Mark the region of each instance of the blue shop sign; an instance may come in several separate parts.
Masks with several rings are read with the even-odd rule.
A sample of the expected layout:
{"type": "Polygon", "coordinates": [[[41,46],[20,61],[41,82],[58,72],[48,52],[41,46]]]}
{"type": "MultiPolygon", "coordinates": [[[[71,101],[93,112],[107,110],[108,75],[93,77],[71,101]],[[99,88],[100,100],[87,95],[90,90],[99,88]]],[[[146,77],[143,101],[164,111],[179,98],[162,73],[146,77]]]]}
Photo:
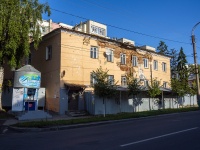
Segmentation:
{"type": "Polygon", "coordinates": [[[26,87],[39,88],[40,87],[40,83],[41,77],[39,75],[35,74],[24,74],[26,75],[20,76],[19,81],[19,83],[26,87]]]}

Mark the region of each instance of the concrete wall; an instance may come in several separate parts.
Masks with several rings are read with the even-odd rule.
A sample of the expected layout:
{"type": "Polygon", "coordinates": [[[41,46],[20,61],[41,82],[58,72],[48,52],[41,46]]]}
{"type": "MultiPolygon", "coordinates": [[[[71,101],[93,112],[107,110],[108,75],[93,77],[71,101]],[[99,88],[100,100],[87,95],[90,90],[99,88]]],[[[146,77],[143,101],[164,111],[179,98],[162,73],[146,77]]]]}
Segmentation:
{"type": "MultiPolygon", "coordinates": [[[[126,92],[122,92],[121,94],[121,98],[120,102],[116,101],[116,99],[107,99],[105,100],[106,110],[106,114],[116,114],[122,112],[138,112],[145,111],[162,109],[163,107],[163,105],[157,103],[158,98],[153,98],[155,99],[150,98],[146,95],[144,93],[138,96],[138,98],[134,99],[134,104],[132,98],[128,97],[128,93],[126,92]]],[[[86,92],[85,94],[86,102],[86,109],[89,113],[93,115],[97,115],[104,114],[104,106],[102,98],[95,96],[90,92],[86,92]]],[[[197,105],[196,96],[190,98],[189,96],[185,96],[185,97],[179,99],[175,98],[167,98],[167,96],[164,96],[164,105],[165,109],[170,108],[179,108],[183,106],[193,106],[197,105]]]]}

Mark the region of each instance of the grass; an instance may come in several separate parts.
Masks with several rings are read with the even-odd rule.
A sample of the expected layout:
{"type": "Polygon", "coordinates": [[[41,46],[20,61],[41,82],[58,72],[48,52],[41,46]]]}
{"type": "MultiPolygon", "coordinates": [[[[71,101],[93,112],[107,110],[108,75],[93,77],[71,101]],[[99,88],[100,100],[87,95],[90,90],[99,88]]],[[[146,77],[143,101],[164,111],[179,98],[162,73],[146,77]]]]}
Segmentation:
{"type": "Polygon", "coordinates": [[[148,111],[139,112],[129,113],[121,113],[113,115],[106,115],[106,117],[100,116],[91,116],[87,118],[81,118],[66,120],[62,120],[50,121],[46,120],[36,121],[24,122],[18,123],[12,126],[18,127],[22,127],[37,128],[42,128],[58,126],[67,125],[77,124],[81,124],[93,122],[107,121],[112,120],[117,120],[133,118],[138,118],[143,117],[160,115],[165,114],[176,113],[192,111],[196,111],[200,110],[198,107],[191,107],[189,108],[170,109],[164,109],[148,111]]]}

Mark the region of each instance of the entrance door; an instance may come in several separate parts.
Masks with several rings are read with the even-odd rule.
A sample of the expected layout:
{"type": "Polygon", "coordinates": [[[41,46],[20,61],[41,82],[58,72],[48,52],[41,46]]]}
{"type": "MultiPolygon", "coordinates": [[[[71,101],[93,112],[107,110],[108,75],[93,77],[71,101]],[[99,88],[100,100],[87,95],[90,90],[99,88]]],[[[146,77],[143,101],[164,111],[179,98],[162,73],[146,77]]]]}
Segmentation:
{"type": "Polygon", "coordinates": [[[69,91],[68,100],[68,110],[71,111],[78,110],[78,103],[79,93],[77,93],[74,91],[69,91]]]}

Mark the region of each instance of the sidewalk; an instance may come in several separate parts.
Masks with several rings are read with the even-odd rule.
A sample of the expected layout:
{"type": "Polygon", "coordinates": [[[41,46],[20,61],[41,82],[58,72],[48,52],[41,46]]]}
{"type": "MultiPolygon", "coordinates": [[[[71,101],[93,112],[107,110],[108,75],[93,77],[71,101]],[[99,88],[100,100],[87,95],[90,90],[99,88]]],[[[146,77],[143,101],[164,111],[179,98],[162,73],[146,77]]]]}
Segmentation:
{"type": "Polygon", "coordinates": [[[76,128],[85,126],[89,126],[94,125],[93,123],[85,124],[78,124],[70,125],[56,126],[44,128],[29,128],[15,127],[11,125],[13,125],[22,122],[40,121],[42,120],[45,121],[49,121],[64,120],[68,120],[81,118],[85,118],[92,117],[89,115],[81,115],[81,114],[69,116],[70,115],[60,115],[56,113],[50,112],[48,113],[52,115],[52,118],[39,119],[27,120],[19,120],[16,118],[10,118],[6,119],[1,122],[1,132],[4,133],[8,131],[9,130],[20,132],[34,132],[49,131],[62,130],[72,128],[76,128]]]}
{"type": "Polygon", "coordinates": [[[61,115],[53,113],[51,113],[52,117],[53,118],[43,119],[28,120],[19,121],[21,120],[15,119],[17,118],[7,119],[3,124],[4,126],[8,126],[18,123],[23,122],[38,121],[44,120],[44,121],[48,120],[46,121],[62,120],[79,119],[77,118],[87,118],[91,116],[73,116],[75,117],[66,115],[61,115]]]}

